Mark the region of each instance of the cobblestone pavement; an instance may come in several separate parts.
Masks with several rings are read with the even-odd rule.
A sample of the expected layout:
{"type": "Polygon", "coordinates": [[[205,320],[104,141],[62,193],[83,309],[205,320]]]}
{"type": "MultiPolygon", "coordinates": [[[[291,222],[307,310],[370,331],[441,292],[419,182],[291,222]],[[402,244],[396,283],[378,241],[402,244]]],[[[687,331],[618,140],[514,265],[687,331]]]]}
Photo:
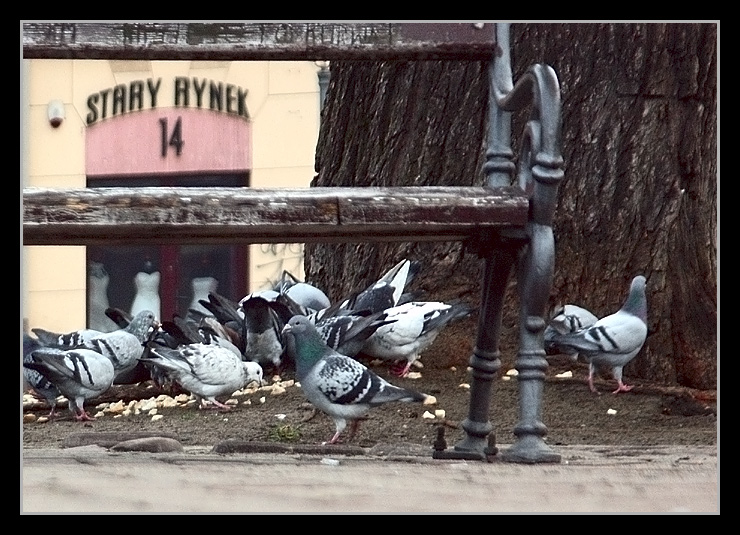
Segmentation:
{"type": "Polygon", "coordinates": [[[718,490],[718,452],[716,446],[558,446],[561,463],[528,465],[506,463],[494,458],[493,462],[432,459],[428,451],[389,449],[349,455],[340,448],[316,454],[290,452],[218,454],[203,448],[190,448],[170,453],[114,452],[97,445],[58,449],[27,449],[22,451],[22,513],[45,512],[130,512],[134,513],[195,512],[213,513],[282,512],[464,513],[485,512],[573,512],[719,513],[718,490]]]}

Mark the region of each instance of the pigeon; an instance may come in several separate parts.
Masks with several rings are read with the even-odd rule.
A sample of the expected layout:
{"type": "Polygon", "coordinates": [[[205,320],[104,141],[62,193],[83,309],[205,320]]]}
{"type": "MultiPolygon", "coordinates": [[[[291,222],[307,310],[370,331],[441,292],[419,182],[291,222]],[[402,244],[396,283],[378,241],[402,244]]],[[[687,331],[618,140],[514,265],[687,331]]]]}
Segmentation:
{"type": "MultiPolygon", "coordinates": [[[[200,331],[210,331],[212,334],[230,342],[242,353],[242,348],[241,331],[243,328],[243,318],[237,309],[238,305],[233,302],[230,303],[236,318],[232,320],[227,320],[223,322],[217,318],[210,312],[204,313],[194,308],[190,308],[186,316],[187,321],[198,324],[200,331]]],[[[201,300],[201,304],[209,302],[201,300]]],[[[214,306],[212,301],[209,306],[214,306]]]]}
{"type": "Polygon", "coordinates": [[[265,298],[251,294],[241,300],[239,304],[240,310],[244,316],[243,339],[244,353],[244,359],[264,365],[273,365],[278,372],[283,368],[283,358],[284,349],[281,334],[283,323],[276,312],[265,298]]]}
{"type": "Polygon", "coordinates": [[[422,393],[393,385],[370,370],[361,363],[328,347],[321,338],[314,324],[305,316],[293,316],[281,331],[286,339],[286,347],[296,364],[296,376],[307,399],[315,407],[329,416],[335,424],[335,433],[327,443],[335,444],[350,421],[351,425],[349,440],[356,434],[360,421],[373,407],[392,402],[424,402],[428,396],[422,393]]]}
{"type": "Polygon", "coordinates": [[[85,348],[94,350],[107,357],[112,361],[116,374],[115,384],[131,384],[128,376],[137,366],[138,360],[144,349],[144,344],[152,334],[157,330],[159,325],[153,312],[145,310],[135,315],[127,327],[107,333],[86,329],[63,334],[58,334],[39,328],[31,329],[45,347],[55,347],[63,349],[72,349],[85,348]]]}
{"type": "Polygon", "coordinates": [[[65,350],[57,348],[42,348],[31,352],[31,361],[23,364],[24,368],[35,370],[49,380],[68,400],[69,408],[77,421],[89,421],[94,419],[84,410],[84,402],[100,395],[107,391],[113,383],[115,373],[113,364],[110,359],[93,350],[84,348],[65,350]]]}
{"type": "Polygon", "coordinates": [[[320,289],[309,283],[301,281],[296,277],[287,271],[283,271],[282,277],[272,290],[280,294],[285,294],[299,305],[304,308],[307,313],[314,312],[329,307],[331,302],[327,295],[320,289]]]}
{"type": "MultiPolygon", "coordinates": [[[[243,314],[239,309],[239,304],[229,298],[215,292],[209,292],[207,300],[199,300],[200,305],[209,312],[222,324],[238,333],[243,325],[243,314]]],[[[189,310],[189,314],[197,314],[196,310],[189,310]]]]}
{"type": "Polygon", "coordinates": [[[310,314],[305,314],[304,309],[285,294],[279,294],[273,304],[283,308],[277,310],[284,324],[288,322],[290,318],[296,315],[306,315],[316,327],[323,340],[330,347],[345,355],[353,357],[359,353],[368,338],[381,326],[395,320],[385,320],[387,314],[383,311],[372,313],[368,310],[356,311],[343,308],[345,303],[339,303],[310,314]]]}
{"type": "Polygon", "coordinates": [[[639,275],[632,280],[628,297],[621,308],[616,312],[600,319],[591,326],[572,333],[554,335],[553,342],[559,347],[565,348],[583,355],[589,362],[589,387],[592,392],[599,393],[592,382],[595,370],[610,369],[618,384],[614,394],[630,391],[633,387],[624,384],[622,380],[623,369],[640,351],[647,337],[647,314],[646,281],[645,276],[639,275]]]}
{"type": "Polygon", "coordinates": [[[554,341],[555,336],[572,333],[591,326],[599,319],[589,311],[579,306],[570,304],[566,304],[558,309],[550,321],[544,332],[545,350],[548,355],[561,354],[568,354],[574,362],[578,357],[578,353],[569,348],[560,348],[554,341]]]}
{"type": "MultiPolygon", "coordinates": [[[[23,367],[24,390],[29,390],[35,397],[42,398],[50,405],[51,409],[48,416],[52,417],[56,415],[57,398],[61,395],[57,387],[39,372],[34,369],[23,367]]],[[[23,333],[23,363],[28,363],[32,362],[31,353],[35,350],[40,349],[44,346],[35,338],[26,333],[23,333]]]]}
{"type": "Polygon", "coordinates": [[[419,271],[420,264],[404,259],[397,264],[382,276],[379,280],[360,292],[345,300],[342,307],[357,310],[368,310],[372,313],[379,312],[399,305],[403,297],[405,288],[419,271]]]}
{"type": "Polygon", "coordinates": [[[363,348],[371,336],[381,327],[397,320],[394,319],[388,320],[386,312],[382,311],[371,314],[355,313],[325,317],[315,325],[322,338],[327,345],[338,352],[354,358],[363,348]]]}
{"type": "Polygon", "coordinates": [[[162,328],[167,334],[170,339],[169,347],[175,348],[179,345],[185,345],[195,343],[211,344],[220,346],[230,350],[236,355],[242,358],[242,354],[239,348],[233,343],[221,324],[219,324],[215,318],[205,316],[197,323],[191,320],[185,319],[175,314],[172,321],[162,321],[162,328]]]}
{"type": "Polygon", "coordinates": [[[407,376],[411,365],[420,358],[421,353],[433,343],[439,334],[450,322],[468,315],[473,311],[470,307],[461,303],[451,304],[429,301],[407,303],[385,310],[387,320],[396,320],[391,323],[379,327],[362,348],[362,353],[368,356],[394,362],[391,372],[402,377],[407,376]]]}
{"type": "Polygon", "coordinates": [[[215,396],[230,395],[253,381],[262,384],[263,370],[257,363],[244,361],[231,350],[212,344],[193,343],[173,349],[150,342],[140,360],[159,368],[175,382],[198,399],[200,409],[212,408],[230,410],[229,406],[217,400],[215,396]]]}

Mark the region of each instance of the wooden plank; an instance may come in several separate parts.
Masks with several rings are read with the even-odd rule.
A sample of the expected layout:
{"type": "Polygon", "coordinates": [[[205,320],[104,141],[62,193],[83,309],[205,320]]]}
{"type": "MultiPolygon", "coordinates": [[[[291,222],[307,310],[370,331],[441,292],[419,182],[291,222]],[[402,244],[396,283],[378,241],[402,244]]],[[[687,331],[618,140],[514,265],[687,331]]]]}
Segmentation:
{"type": "Polygon", "coordinates": [[[176,60],[246,60],[431,59],[485,60],[492,59],[495,40],[494,24],[451,23],[23,23],[23,58],[28,59],[36,58],[61,59],[176,60]]]}
{"type": "Polygon", "coordinates": [[[281,189],[238,188],[93,188],[59,189],[25,188],[23,194],[23,245],[162,244],[233,243],[416,241],[456,241],[511,227],[524,227],[527,221],[528,200],[518,188],[454,187],[325,188],[281,189]]]}

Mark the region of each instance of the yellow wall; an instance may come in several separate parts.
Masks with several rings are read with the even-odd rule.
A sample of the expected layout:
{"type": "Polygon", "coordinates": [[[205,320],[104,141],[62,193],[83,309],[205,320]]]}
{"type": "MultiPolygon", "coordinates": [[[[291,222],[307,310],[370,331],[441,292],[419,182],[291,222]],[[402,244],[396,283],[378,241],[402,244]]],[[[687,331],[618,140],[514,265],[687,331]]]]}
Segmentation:
{"type": "MultiPolygon", "coordinates": [[[[247,103],[253,128],[253,154],[252,187],[307,187],[314,174],[314,154],[319,125],[319,92],[316,65],[311,62],[133,61],[85,60],[24,60],[22,77],[22,183],[31,187],[84,187],[86,183],[84,147],[88,96],[115,85],[152,77],[170,80],[177,76],[206,78],[234,84],[248,90],[247,103]],[[59,128],[51,128],[47,116],[47,105],[53,99],[64,102],[65,119],[59,128]]],[[[86,315],[86,275],[84,247],[22,246],[22,314],[29,326],[64,332],[84,327],[86,315]]],[[[301,245],[251,245],[250,260],[250,291],[265,288],[285,269],[302,278],[303,266],[301,245]]]]}

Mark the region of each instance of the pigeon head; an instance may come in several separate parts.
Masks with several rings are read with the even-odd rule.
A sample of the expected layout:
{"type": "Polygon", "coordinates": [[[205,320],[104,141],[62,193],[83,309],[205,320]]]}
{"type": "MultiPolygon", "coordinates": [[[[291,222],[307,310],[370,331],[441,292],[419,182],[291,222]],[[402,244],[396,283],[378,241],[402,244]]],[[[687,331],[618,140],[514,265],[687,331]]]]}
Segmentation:
{"type": "Polygon", "coordinates": [[[283,328],[282,333],[286,341],[286,347],[290,357],[296,362],[296,368],[299,379],[307,373],[320,359],[326,355],[329,349],[314,325],[306,316],[297,315],[291,318],[283,328]]]}
{"type": "Polygon", "coordinates": [[[647,311],[646,288],[646,278],[641,275],[637,275],[632,281],[630,288],[629,294],[622,308],[624,310],[640,318],[643,322],[647,324],[647,311]]]}
{"type": "Polygon", "coordinates": [[[124,330],[136,336],[142,343],[146,341],[152,331],[159,328],[159,324],[153,312],[148,310],[143,310],[136,315],[128,326],[124,330]]]}
{"type": "Polygon", "coordinates": [[[243,364],[247,377],[246,385],[253,381],[257,381],[261,387],[263,384],[263,369],[258,363],[249,361],[245,361],[243,364]]]}

